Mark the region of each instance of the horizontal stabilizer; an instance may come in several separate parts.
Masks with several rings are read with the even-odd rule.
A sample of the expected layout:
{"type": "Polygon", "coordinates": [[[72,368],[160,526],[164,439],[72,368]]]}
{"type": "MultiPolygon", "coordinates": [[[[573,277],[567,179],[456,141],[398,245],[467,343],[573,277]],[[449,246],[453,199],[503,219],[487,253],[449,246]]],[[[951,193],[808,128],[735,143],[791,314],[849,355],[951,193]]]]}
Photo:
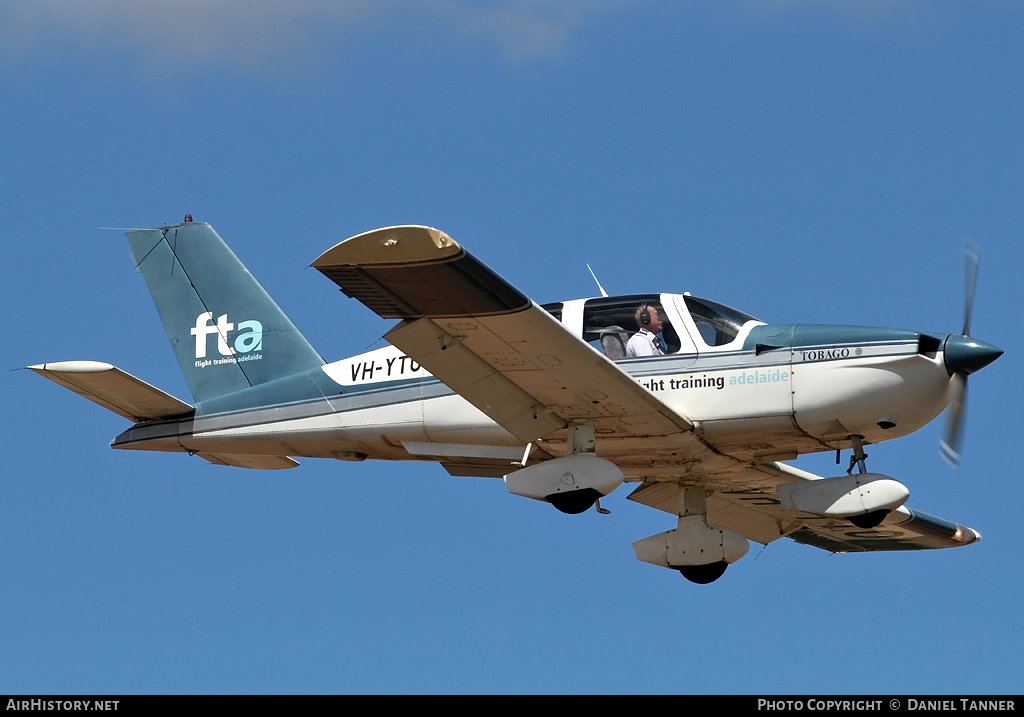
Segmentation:
{"type": "Polygon", "coordinates": [[[106,408],[134,422],[158,420],[189,413],[194,409],[191,405],[107,363],[92,361],[66,361],[29,366],[31,370],[106,408]]]}
{"type": "Polygon", "coordinates": [[[260,470],[279,470],[297,467],[299,463],[290,457],[284,456],[239,454],[214,454],[201,452],[198,455],[213,464],[260,470]]]}

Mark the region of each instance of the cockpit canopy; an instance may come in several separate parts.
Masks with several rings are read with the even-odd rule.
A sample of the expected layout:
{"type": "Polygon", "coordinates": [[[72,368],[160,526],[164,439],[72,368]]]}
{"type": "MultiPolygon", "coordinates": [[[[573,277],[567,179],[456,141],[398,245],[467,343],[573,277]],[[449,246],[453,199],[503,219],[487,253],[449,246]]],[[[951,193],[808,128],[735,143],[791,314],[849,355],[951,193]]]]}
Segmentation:
{"type": "Polygon", "coordinates": [[[747,323],[762,323],[750,315],[719,303],[687,295],[667,294],[639,294],[597,298],[560,303],[547,304],[542,306],[577,334],[613,359],[626,358],[625,347],[630,337],[640,329],[635,315],[639,308],[645,305],[657,311],[663,325],[661,335],[667,347],[667,354],[688,353],[724,346],[733,342],[747,323]]]}

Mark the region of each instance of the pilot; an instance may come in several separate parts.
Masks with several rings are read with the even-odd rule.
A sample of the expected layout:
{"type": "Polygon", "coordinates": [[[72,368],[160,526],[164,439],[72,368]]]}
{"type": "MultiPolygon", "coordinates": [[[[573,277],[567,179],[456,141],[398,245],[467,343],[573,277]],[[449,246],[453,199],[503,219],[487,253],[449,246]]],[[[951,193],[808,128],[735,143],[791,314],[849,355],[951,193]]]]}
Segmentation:
{"type": "Polygon", "coordinates": [[[635,319],[640,330],[630,338],[626,346],[626,352],[627,358],[663,355],[667,353],[667,347],[660,333],[664,327],[657,309],[644,303],[635,311],[635,319]]]}

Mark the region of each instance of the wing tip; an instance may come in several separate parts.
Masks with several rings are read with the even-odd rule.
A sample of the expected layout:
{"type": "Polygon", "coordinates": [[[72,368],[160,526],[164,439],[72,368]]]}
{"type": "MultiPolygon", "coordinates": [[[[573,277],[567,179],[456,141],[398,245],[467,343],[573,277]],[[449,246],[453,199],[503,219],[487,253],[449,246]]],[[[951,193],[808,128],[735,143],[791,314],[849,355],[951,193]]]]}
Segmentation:
{"type": "Polygon", "coordinates": [[[63,373],[100,373],[109,371],[115,368],[113,365],[104,362],[84,360],[52,362],[28,366],[27,368],[38,373],[46,372],[63,373]]]}
{"type": "Polygon", "coordinates": [[[980,532],[972,528],[958,525],[957,528],[957,532],[954,534],[953,539],[958,541],[965,545],[980,541],[983,538],[980,532]]]}
{"type": "Polygon", "coordinates": [[[321,269],[327,267],[402,264],[449,259],[463,251],[462,247],[443,231],[424,225],[399,225],[372,230],[356,235],[337,244],[323,253],[310,264],[315,268],[321,269]]]}

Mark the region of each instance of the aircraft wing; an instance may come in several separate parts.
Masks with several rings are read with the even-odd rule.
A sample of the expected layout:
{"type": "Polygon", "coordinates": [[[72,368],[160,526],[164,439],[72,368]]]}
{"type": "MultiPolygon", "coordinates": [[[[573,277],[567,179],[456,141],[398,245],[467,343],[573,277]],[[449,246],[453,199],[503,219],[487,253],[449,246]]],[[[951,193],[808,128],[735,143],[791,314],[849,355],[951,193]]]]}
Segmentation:
{"type": "MultiPolygon", "coordinates": [[[[707,499],[708,519],[710,523],[735,530],[750,540],[765,544],[784,537],[835,553],[932,549],[962,546],[980,540],[980,534],[972,529],[903,506],[889,514],[880,526],[870,529],[858,528],[845,519],[827,517],[785,508],[778,500],[776,485],[821,478],[783,463],[769,463],[714,477],[707,484],[714,491],[707,499]]],[[[643,482],[630,496],[630,500],[676,515],[677,489],[675,482],[643,482]]]]}
{"type": "Polygon", "coordinates": [[[477,260],[443,232],[423,226],[402,226],[376,230],[347,239],[321,255],[312,265],[383,318],[403,319],[384,337],[524,443],[548,436],[576,420],[593,424],[597,438],[644,439],[677,445],[684,454],[716,456],[694,435],[690,421],[672,409],[531,300],[477,260]]]}

